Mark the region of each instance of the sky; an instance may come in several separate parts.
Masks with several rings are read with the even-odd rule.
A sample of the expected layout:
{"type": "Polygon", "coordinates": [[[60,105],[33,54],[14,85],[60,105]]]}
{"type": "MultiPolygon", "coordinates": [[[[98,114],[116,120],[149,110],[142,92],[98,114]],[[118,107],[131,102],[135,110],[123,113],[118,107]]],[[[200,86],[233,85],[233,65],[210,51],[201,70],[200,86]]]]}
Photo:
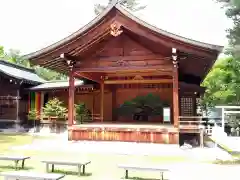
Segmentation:
{"type": "MultiPolygon", "coordinates": [[[[98,3],[102,4],[106,4],[108,0],[24,0],[0,0],[1,7],[0,14],[1,19],[0,34],[0,45],[4,46],[5,50],[12,49],[16,49],[21,51],[21,54],[27,54],[36,51],[64,38],[79,29],[93,19],[95,15],[93,10],[94,4],[98,3]]],[[[146,9],[136,13],[137,16],[151,24],[168,31],[188,38],[208,43],[220,45],[227,45],[226,29],[230,27],[232,22],[225,16],[224,11],[219,4],[215,3],[214,0],[139,0],[143,5],[147,5],[146,9]]]]}

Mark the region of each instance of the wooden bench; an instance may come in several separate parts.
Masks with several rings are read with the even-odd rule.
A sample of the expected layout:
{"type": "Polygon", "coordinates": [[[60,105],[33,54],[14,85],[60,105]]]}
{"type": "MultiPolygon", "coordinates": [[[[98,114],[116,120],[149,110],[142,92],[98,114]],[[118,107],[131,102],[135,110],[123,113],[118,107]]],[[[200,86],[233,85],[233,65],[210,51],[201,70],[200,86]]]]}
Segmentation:
{"type": "Polygon", "coordinates": [[[0,175],[4,177],[4,180],[22,180],[28,180],[32,179],[37,180],[57,180],[61,179],[66,175],[61,174],[47,173],[30,172],[26,171],[14,171],[10,172],[1,172],[0,175]]]}
{"type": "Polygon", "coordinates": [[[49,165],[52,165],[51,172],[54,172],[54,165],[62,165],[73,166],[77,166],[78,168],[78,174],[81,175],[81,166],[83,170],[82,171],[83,174],[85,174],[85,171],[86,165],[90,163],[92,161],[82,161],[84,162],[77,161],[57,160],[43,160],[45,161],[41,161],[46,164],[46,172],[49,172],[49,165]]]}
{"type": "Polygon", "coordinates": [[[15,169],[19,168],[18,167],[18,166],[19,161],[23,161],[22,162],[21,168],[23,169],[25,164],[25,160],[27,159],[31,159],[30,158],[29,156],[0,156],[0,160],[9,161],[14,161],[15,163],[15,169]]]}
{"type": "Polygon", "coordinates": [[[160,172],[161,178],[162,180],[164,179],[163,174],[164,176],[164,173],[169,171],[169,169],[161,167],[155,166],[151,166],[135,165],[122,164],[118,165],[118,168],[124,169],[125,171],[125,178],[128,179],[128,171],[131,170],[147,171],[156,171],[160,172]]]}

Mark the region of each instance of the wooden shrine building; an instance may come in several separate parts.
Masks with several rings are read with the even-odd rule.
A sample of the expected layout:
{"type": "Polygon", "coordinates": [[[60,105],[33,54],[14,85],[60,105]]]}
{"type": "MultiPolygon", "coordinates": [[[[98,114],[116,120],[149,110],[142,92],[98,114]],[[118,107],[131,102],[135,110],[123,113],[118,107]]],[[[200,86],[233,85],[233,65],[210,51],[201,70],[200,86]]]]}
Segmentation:
{"type": "Polygon", "coordinates": [[[69,75],[68,108],[69,139],[76,140],[111,140],[145,142],[170,143],[178,143],[179,133],[181,131],[180,120],[193,121],[196,114],[196,100],[204,90],[200,85],[220,53],[224,47],[204,43],[178,36],[165,31],[151,25],[134,16],[126,9],[114,1],[99,15],[95,19],[79,30],[66,38],[61,40],[56,43],[36,52],[32,53],[27,56],[33,64],[39,65],[69,75]],[[162,100],[168,102],[170,109],[170,123],[164,123],[162,116],[158,116],[145,122],[140,124],[133,120],[132,117],[126,118],[115,114],[113,110],[119,107],[125,102],[132,99],[137,96],[145,95],[150,93],[160,95],[162,100]],[[89,106],[95,106],[94,111],[101,116],[94,123],[81,125],[74,125],[74,104],[78,101],[83,101],[89,106]],[[74,84],[75,78],[84,78],[94,82],[94,87],[91,91],[75,92],[74,84]],[[95,104],[91,101],[96,94],[95,104]]]}
{"type": "Polygon", "coordinates": [[[26,89],[40,84],[45,81],[37,75],[34,70],[23,67],[7,62],[3,60],[0,60],[0,116],[0,129],[8,127],[14,125],[17,121],[17,123],[21,123],[22,121],[26,121],[27,117],[28,109],[28,92],[26,89]]]}

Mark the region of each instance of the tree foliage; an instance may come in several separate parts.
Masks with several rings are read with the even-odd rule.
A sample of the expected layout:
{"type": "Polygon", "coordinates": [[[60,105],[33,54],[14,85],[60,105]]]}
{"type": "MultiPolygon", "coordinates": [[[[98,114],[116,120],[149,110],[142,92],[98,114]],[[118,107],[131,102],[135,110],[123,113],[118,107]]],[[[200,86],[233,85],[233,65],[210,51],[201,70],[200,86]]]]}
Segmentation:
{"type": "Polygon", "coordinates": [[[37,110],[33,109],[29,111],[28,114],[28,120],[39,120],[40,119],[39,112],[37,110]]]}
{"type": "Polygon", "coordinates": [[[240,1],[238,0],[216,0],[219,2],[223,4],[223,6],[226,10],[226,16],[233,20],[233,27],[229,29],[228,30],[228,36],[229,42],[231,46],[229,53],[234,54],[237,52],[237,53],[240,57],[240,1]]]}
{"type": "Polygon", "coordinates": [[[84,122],[89,122],[91,119],[91,111],[87,108],[85,103],[77,103],[79,104],[75,104],[76,119],[78,123],[82,124],[84,122]]]}
{"type": "Polygon", "coordinates": [[[55,71],[50,70],[39,66],[35,66],[33,67],[38,75],[44,79],[48,81],[55,80],[66,80],[67,78],[67,76],[62,74],[55,71]]]}
{"type": "Polygon", "coordinates": [[[156,95],[150,93],[145,96],[138,96],[129,101],[125,101],[118,109],[118,114],[121,116],[132,116],[136,119],[134,120],[140,120],[142,117],[142,120],[148,120],[148,117],[151,116],[157,116],[162,115],[163,111],[163,107],[169,106],[168,105],[166,102],[162,101],[160,97],[156,95]]]}
{"type": "Polygon", "coordinates": [[[58,98],[54,98],[50,100],[46,103],[45,107],[43,107],[43,114],[46,116],[51,117],[55,117],[62,118],[66,115],[67,111],[67,109],[68,108],[64,107],[62,100],[61,102],[58,98]]]}
{"type": "MultiPolygon", "coordinates": [[[[143,9],[147,6],[142,6],[140,5],[139,0],[119,0],[118,2],[125,7],[133,11],[138,11],[143,9]]],[[[95,4],[94,7],[94,11],[97,16],[99,14],[107,7],[100,4],[95,4]]],[[[108,4],[110,4],[115,0],[108,0],[108,4]]]]}
{"type": "Polygon", "coordinates": [[[207,76],[202,84],[202,86],[206,87],[206,91],[203,98],[202,99],[202,105],[207,106],[213,106],[218,104],[231,105],[239,105],[240,103],[240,70],[239,72],[240,66],[240,58],[236,58],[231,56],[232,57],[223,58],[218,60],[210,72],[207,76]]]}
{"type": "Polygon", "coordinates": [[[35,69],[36,73],[41,77],[46,80],[64,80],[68,77],[62,74],[45,68],[37,66],[31,66],[29,60],[25,59],[23,56],[22,57],[19,50],[10,49],[8,52],[5,51],[3,46],[0,46],[0,60],[4,60],[11,63],[28,68],[35,69]]]}

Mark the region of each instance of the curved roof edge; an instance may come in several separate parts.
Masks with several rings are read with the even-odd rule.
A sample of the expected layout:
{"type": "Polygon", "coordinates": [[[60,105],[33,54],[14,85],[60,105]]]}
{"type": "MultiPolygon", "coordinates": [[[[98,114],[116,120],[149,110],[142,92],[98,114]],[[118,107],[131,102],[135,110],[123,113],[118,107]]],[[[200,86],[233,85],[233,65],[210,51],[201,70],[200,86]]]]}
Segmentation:
{"type": "Polygon", "coordinates": [[[116,6],[117,2],[117,0],[114,1],[108,5],[108,7],[99,15],[94,18],[94,19],[84,26],[77,31],[55,43],[52,44],[44,48],[39,50],[32,53],[30,53],[26,55],[24,55],[25,58],[30,59],[35,57],[41,54],[51,50],[55,48],[56,48],[62,44],[66,43],[66,42],[70,41],[76,37],[82,34],[88,30],[92,27],[104,17],[112,10],[112,8],[116,6]]]}
{"type": "Polygon", "coordinates": [[[0,72],[10,77],[15,78],[21,80],[27,81],[34,82],[39,84],[45,82],[45,80],[39,77],[33,70],[22,67],[6,62],[0,61],[0,72]]]}
{"type": "Polygon", "coordinates": [[[28,59],[32,59],[38,56],[43,53],[45,53],[54,49],[69,41],[73,40],[76,37],[84,33],[90,29],[98,22],[104,18],[114,7],[120,11],[122,13],[134,21],[143,26],[153,31],[171,38],[177,40],[190,44],[204,48],[217,51],[220,53],[223,50],[224,46],[216,45],[202,42],[180,36],[161,29],[148,23],[133,15],[131,12],[124,8],[118,2],[118,0],[113,0],[102,13],[94,18],[94,19],[84,26],[77,31],[65,38],[61,39],[61,40],[46,47],[37,51],[24,55],[24,57],[28,59]]]}
{"type": "MultiPolygon", "coordinates": [[[[29,90],[37,90],[52,89],[65,88],[69,87],[69,83],[66,79],[66,81],[47,81],[39,85],[29,88],[29,90]]],[[[81,80],[75,80],[74,86],[76,87],[84,85],[84,82],[81,80]]]]}
{"type": "Polygon", "coordinates": [[[126,16],[128,17],[139,24],[160,34],[167,36],[173,39],[188,43],[193,45],[198,46],[205,48],[212,49],[210,50],[215,50],[220,52],[223,50],[224,46],[212,44],[207,43],[195,40],[178,35],[175,34],[159,28],[155,26],[150,24],[143,20],[139,18],[134,15],[128,10],[119,4],[116,4],[115,7],[122,13],[126,16]]]}

